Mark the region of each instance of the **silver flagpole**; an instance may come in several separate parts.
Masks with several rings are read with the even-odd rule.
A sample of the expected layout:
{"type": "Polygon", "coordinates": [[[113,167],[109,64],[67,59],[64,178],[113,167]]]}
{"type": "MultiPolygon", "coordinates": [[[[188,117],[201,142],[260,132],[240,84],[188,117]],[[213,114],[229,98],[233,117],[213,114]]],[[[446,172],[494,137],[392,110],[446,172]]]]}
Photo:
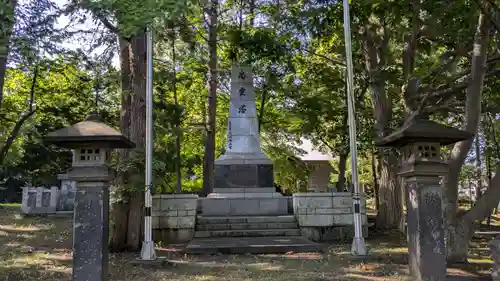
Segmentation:
{"type": "Polygon", "coordinates": [[[366,246],[362,232],[362,223],[360,191],[358,182],[357,161],[356,123],[355,114],[355,104],[354,89],[353,72],[352,51],[351,36],[350,23],[349,0],[343,0],[344,18],[344,27],[345,43],[347,67],[348,115],[349,129],[350,147],[352,178],[352,182],[354,186],[353,205],[354,215],[353,213],[355,235],[353,239],[351,251],[353,255],[363,256],[367,254],[366,246]]]}
{"type": "Polygon", "coordinates": [[[152,180],[152,165],[153,143],[153,122],[152,118],[153,114],[153,47],[152,30],[148,27],[146,34],[146,48],[147,62],[146,85],[146,141],[145,174],[145,211],[144,234],[144,240],[142,246],[140,257],[141,260],[148,261],[155,260],[156,256],[154,246],[152,239],[152,221],[151,216],[152,198],[151,194],[152,180]]]}

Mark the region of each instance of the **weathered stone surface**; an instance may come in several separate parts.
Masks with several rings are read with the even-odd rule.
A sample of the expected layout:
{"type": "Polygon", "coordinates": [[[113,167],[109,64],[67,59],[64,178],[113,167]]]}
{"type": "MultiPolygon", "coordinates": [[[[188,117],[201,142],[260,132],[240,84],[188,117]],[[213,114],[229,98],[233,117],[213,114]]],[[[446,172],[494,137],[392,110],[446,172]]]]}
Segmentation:
{"type": "Polygon", "coordinates": [[[285,197],[237,197],[235,198],[208,198],[200,200],[202,214],[208,216],[222,216],[233,215],[237,216],[250,215],[284,215],[288,214],[288,199],[285,197]]]}
{"type": "Polygon", "coordinates": [[[500,235],[495,237],[489,244],[493,261],[491,273],[492,279],[494,281],[500,281],[500,235]]]}
{"type": "Polygon", "coordinates": [[[228,123],[228,131],[226,149],[226,154],[245,154],[262,153],[261,151],[255,100],[253,89],[253,75],[250,67],[240,66],[233,66],[231,80],[231,92],[228,123]]]}
{"type": "Polygon", "coordinates": [[[153,241],[158,242],[162,242],[168,244],[177,244],[186,243],[190,241],[194,238],[195,228],[189,229],[153,229],[153,241]]]}
{"type": "MultiPolygon", "coordinates": [[[[326,226],[324,227],[301,227],[301,235],[306,238],[312,241],[317,242],[324,242],[342,240],[350,239],[354,238],[354,226],[326,226]]],[[[363,226],[362,233],[363,237],[368,237],[368,226],[363,226]]]]}
{"type": "Polygon", "coordinates": [[[77,190],[75,198],[75,202],[73,254],[73,281],[91,281],[89,280],[102,281],[107,280],[108,255],[109,223],[109,192],[107,183],[91,182],[77,183],[77,190]]]}
{"type": "Polygon", "coordinates": [[[441,188],[438,177],[414,177],[406,180],[406,186],[408,202],[407,206],[408,236],[409,259],[410,273],[419,280],[428,281],[436,281],[445,280],[446,272],[446,263],[444,233],[443,221],[441,188]]]}
{"type": "Polygon", "coordinates": [[[74,207],[74,201],[76,190],[75,182],[68,179],[68,175],[66,174],[59,174],[57,179],[61,180],[61,185],[57,202],[57,211],[73,211],[74,207]]]}
{"type": "Polygon", "coordinates": [[[184,243],[192,239],[194,235],[196,219],[196,213],[198,196],[194,194],[165,194],[153,196],[152,215],[152,219],[153,237],[155,241],[160,241],[166,243],[184,243]]]}
{"type": "Polygon", "coordinates": [[[324,250],[324,247],[320,244],[312,242],[301,236],[292,236],[288,237],[227,237],[205,238],[197,238],[190,242],[186,248],[186,252],[192,254],[210,254],[214,253],[229,254],[258,254],[279,253],[296,252],[294,253],[307,252],[320,252],[324,250]]]}
{"type": "Polygon", "coordinates": [[[58,192],[57,187],[51,187],[50,189],[42,187],[23,187],[22,198],[22,203],[21,210],[26,214],[52,214],[56,212],[58,192]]]}
{"type": "MultiPolygon", "coordinates": [[[[353,199],[351,193],[334,193],[297,193],[293,195],[293,207],[294,213],[297,218],[300,227],[317,227],[340,226],[354,225],[353,212],[353,199]]],[[[367,225],[367,220],[364,203],[364,200],[361,201],[362,224],[367,225]]]]}

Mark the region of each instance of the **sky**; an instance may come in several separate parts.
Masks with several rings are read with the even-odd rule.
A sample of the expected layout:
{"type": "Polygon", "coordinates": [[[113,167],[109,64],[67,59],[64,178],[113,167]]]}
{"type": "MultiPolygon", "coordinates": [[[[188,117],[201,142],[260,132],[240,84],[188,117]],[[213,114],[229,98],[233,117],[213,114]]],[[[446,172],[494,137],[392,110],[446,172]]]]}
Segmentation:
{"type": "MultiPolygon", "coordinates": [[[[83,30],[88,30],[97,26],[92,22],[92,19],[88,19],[82,24],[78,24],[73,26],[70,30],[76,29],[83,30]]],[[[62,28],[68,25],[69,21],[69,17],[64,15],[59,18],[56,25],[56,28],[62,28]]],[[[67,40],[69,41],[64,42],[63,45],[64,47],[75,50],[80,47],[81,43],[67,40]]],[[[55,3],[61,8],[70,2],[67,0],[51,0],[55,3]]],[[[118,55],[116,53],[112,62],[114,67],[119,68],[120,64],[119,63],[118,55]]],[[[94,52],[94,54],[98,54],[98,53],[103,51],[105,47],[98,47],[94,52]]]]}

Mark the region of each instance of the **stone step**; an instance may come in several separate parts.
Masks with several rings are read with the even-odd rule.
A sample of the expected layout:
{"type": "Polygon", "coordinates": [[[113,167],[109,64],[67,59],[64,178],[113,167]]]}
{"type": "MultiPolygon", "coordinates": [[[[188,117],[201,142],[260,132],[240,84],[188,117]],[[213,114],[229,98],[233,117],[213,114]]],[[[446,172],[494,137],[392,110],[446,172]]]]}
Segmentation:
{"type": "Polygon", "coordinates": [[[295,222],[277,223],[274,222],[270,223],[241,223],[233,224],[229,223],[221,224],[214,224],[210,223],[206,224],[196,224],[196,230],[240,230],[263,229],[291,229],[298,228],[298,224],[295,222]]]}
{"type": "Polygon", "coordinates": [[[296,223],[296,219],[293,215],[273,216],[214,216],[203,216],[197,215],[197,225],[214,224],[234,224],[255,223],[296,223]]]}
{"type": "Polygon", "coordinates": [[[288,236],[286,237],[295,236],[300,236],[301,234],[300,229],[295,228],[293,229],[255,229],[249,230],[243,229],[245,230],[215,230],[209,231],[211,230],[196,231],[194,237],[197,238],[203,238],[226,237],[252,237],[275,236],[288,236]]]}
{"type": "Polygon", "coordinates": [[[284,237],[276,237],[269,236],[265,237],[227,237],[205,238],[196,238],[191,241],[184,250],[186,254],[246,254],[277,254],[293,252],[297,253],[306,252],[324,252],[327,248],[317,243],[312,242],[305,238],[300,236],[284,237]]]}

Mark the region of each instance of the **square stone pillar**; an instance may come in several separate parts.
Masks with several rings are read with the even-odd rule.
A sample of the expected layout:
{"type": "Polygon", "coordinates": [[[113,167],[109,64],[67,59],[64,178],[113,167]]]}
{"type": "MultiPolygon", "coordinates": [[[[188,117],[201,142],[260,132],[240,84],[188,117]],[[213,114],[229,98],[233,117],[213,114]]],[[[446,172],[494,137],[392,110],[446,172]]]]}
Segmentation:
{"type": "Polygon", "coordinates": [[[399,175],[403,177],[407,207],[407,231],[410,274],[418,281],[444,281],[446,277],[446,263],[445,234],[442,203],[442,192],[441,179],[448,171],[447,165],[442,161],[440,154],[440,145],[447,145],[470,138],[471,134],[460,130],[442,125],[424,118],[416,118],[377,144],[381,146],[388,146],[397,147],[401,150],[402,160],[399,175]]]}
{"type": "Polygon", "coordinates": [[[215,162],[215,184],[213,192],[201,201],[201,213],[206,216],[220,216],[271,215],[288,215],[288,199],[277,192],[274,186],[274,180],[273,161],[262,151],[260,141],[253,83],[253,74],[250,66],[240,66],[234,65],[231,73],[231,92],[228,121],[228,129],[226,151],[215,162]]]}
{"type": "Polygon", "coordinates": [[[73,156],[72,167],[68,172],[68,178],[76,183],[76,190],[74,211],[73,236],[73,266],[72,281],[101,281],[108,280],[108,250],[109,228],[109,183],[113,176],[113,172],[109,167],[110,155],[112,148],[131,148],[135,145],[122,135],[110,127],[98,121],[96,116],[90,115],[87,120],[66,128],[50,133],[44,138],[45,142],[51,143],[63,147],[73,149],[73,156]]]}

